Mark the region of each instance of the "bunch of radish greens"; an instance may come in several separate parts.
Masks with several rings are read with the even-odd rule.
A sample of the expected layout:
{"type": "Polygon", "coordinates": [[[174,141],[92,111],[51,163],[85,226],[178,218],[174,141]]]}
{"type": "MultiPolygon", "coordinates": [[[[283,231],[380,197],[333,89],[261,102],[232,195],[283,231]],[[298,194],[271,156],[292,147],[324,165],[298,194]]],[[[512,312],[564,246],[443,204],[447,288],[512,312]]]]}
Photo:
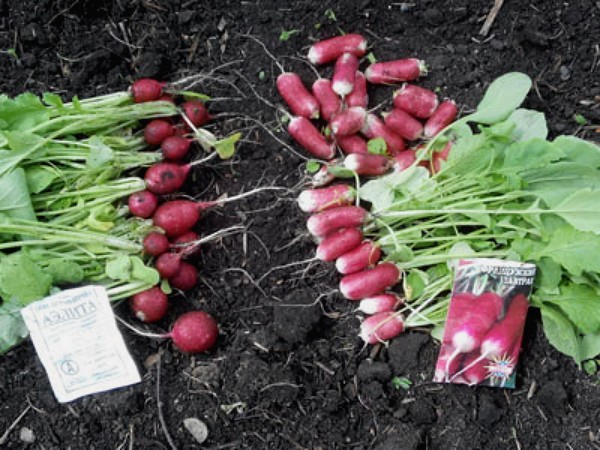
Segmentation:
{"type": "MultiPolygon", "coordinates": [[[[174,162],[161,162],[166,153],[157,150],[156,136],[151,132],[157,121],[164,132],[162,139],[177,134],[185,141],[198,141],[205,149],[216,150],[223,158],[231,155],[237,135],[220,140],[205,130],[201,130],[195,118],[201,111],[202,104],[194,92],[183,92],[185,103],[176,103],[163,84],[152,80],[137,80],[131,90],[67,103],[55,94],[47,93],[40,98],[32,93],[24,93],[14,98],[0,95],[0,353],[7,351],[28,335],[19,311],[22,307],[59,289],[82,284],[93,284],[105,286],[111,300],[124,299],[143,292],[153,292],[159,285],[162,296],[169,292],[169,283],[161,283],[161,276],[151,263],[152,255],[144,251],[144,240],[150,234],[167,234],[174,239],[180,234],[160,227],[147,216],[143,217],[127,206],[127,197],[150,189],[160,194],[172,193],[183,184],[166,190],[147,175],[145,179],[137,176],[139,169],[163,164],[172,172],[174,162]],[[180,120],[179,131],[175,125],[175,119],[180,120]]],[[[167,170],[162,170],[163,184],[171,179],[167,170]]],[[[182,233],[190,228],[177,223],[177,229],[182,233]]]]}
{"type": "Polygon", "coordinates": [[[433,333],[440,337],[452,283],[453,264],[460,258],[493,257],[536,263],[538,271],[532,302],[541,312],[545,334],[554,347],[573,358],[578,364],[600,355],[600,168],[600,146],[572,136],[560,136],[550,141],[544,115],[536,111],[519,108],[531,87],[531,80],[522,73],[509,73],[497,79],[491,84],[474,112],[450,124],[417,152],[417,161],[407,169],[369,180],[359,190],[360,199],[371,203],[370,218],[366,230],[403,273],[403,286],[408,303],[405,309],[422,317],[423,323],[440,326],[433,333]],[[432,173],[418,164],[452,141],[452,150],[437,172],[432,173]]]}

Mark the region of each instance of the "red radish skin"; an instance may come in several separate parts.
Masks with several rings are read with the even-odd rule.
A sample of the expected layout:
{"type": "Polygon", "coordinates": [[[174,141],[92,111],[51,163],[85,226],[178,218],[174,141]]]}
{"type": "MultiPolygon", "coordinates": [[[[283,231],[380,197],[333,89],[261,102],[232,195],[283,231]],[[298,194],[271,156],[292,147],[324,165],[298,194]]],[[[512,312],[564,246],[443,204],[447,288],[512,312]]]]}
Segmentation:
{"type": "Polygon", "coordinates": [[[169,94],[162,94],[157,100],[157,101],[161,101],[168,102],[172,104],[175,104],[175,100],[173,96],[169,94]]]}
{"type": "Polygon", "coordinates": [[[427,138],[432,138],[449,125],[456,119],[458,113],[458,109],[455,102],[452,100],[444,100],[439,106],[425,124],[424,129],[424,136],[427,138]]]}
{"type": "Polygon", "coordinates": [[[191,264],[184,261],[180,261],[179,270],[176,274],[168,279],[170,285],[174,288],[178,289],[182,291],[187,291],[193,289],[196,285],[198,281],[198,273],[196,268],[191,264]]]}
{"type": "Polygon", "coordinates": [[[350,53],[358,57],[363,56],[366,52],[367,46],[367,42],[366,38],[358,34],[346,34],[317,42],[310,47],[308,54],[308,60],[315,65],[322,65],[338,59],[343,53],[350,53]]]}
{"type": "Polygon", "coordinates": [[[338,257],[355,248],[360,244],[363,238],[362,232],[356,228],[344,228],[333,232],[325,237],[318,245],[316,251],[316,258],[328,262],[335,261],[338,257]]]}
{"type": "Polygon", "coordinates": [[[344,153],[349,154],[368,154],[368,144],[366,140],[360,136],[356,134],[345,136],[336,136],[336,143],[344,153]]]}
{"type": "Polygon", "coordinates": [[[361,107],[351,107],[333,116],[329,124],[332,132],[336,137],[352,135],[360,131],[366,123],[367,111],[361,107]]]}
{"type": "Polygon", "coordinates": [[[154,213],[158,205],[158,200],[155,194],[147,190],[142,191],[131,194],[128,199],[128,208],[132,215],[142,218],[150,218],[154,213]]]}
{"type": "Polygon", "coordinates": [[[394,108],[388,113],[384,114],[384,122],[387,127],[402,137],[410,141],[414,141],[420,139],[423,133],[423,126],[420,121],[419,121],[406,112],[398,108],[394,108]]]}
{"type": "Polygon", "coordinates": [[[168,251],[170,247],[170,242],[164,234],[154,231],[147,234],[143,240],[143,245],[144,251],[147,255],[154,256],[158,256],[168,251]]]}
{"type": "Polygon", "coordinates": [[[182,259],[182,253],[167,252],[160,255],[155,259],[154,266],[159,273],[162,279],[169,279],[175,276],[179,272],[182,259]]]}
{"type": "Polygon", "coordinates": [[[335,207],[351,205],[355,199],[356,193],[355,189],[346,184],[338,184],[329,187],[318,189],[311,189],[302,191],[298,197],[298,205],[303,212],[312,213],[324,211],[335,207]]]}
{"type": "Polygon", "coordinates": [[[388,157],[382,155],[368,154],[349,154],[344,160],[344,167],[355,172],[359,175],[364,176],[377,176],[385,174],[391,168],[391,163],[388,157]]]}
{"type": "Polygon", "coordinates": [[[153,79],[145,78],[136,80],[131,87],[131,93],[135,104],[136,103],[141,103],[153,101],[157,100],[161,97],[164,84],[153,79]]]}
{"type": "Polygon", "coordinates": [[[452,147],[452,142],[448,142],[441,151],[433,152],[432,157],[432,169],[433,173],[438,173],[441,169],[443,162],[447,161],[450,151],[452,147]]]}
{"type": "Polygon", "coordinates": [[[412,148],[408,150],[400,151],[393,156],[392,168],[396,171],[400,171],[405,170],[416,162],[416,152],[412,148]]]}
{"type": "Polygon", "coordinates": [[[343,228],[347,228],[358,227],[365,223],[370,217],[366,210],[357,206],[343,206],[330,209],[310,216],[307,221],[307,227],[309,232],[314,236],[319,236],[323,237],[336,230],[343,228]]]}
{"type": "Polygon", "coordinates": [[[369,139],[372,139],[380,137],[386,142],[388,154],[393,155],[405,149],[405,143],[403,138],[386,126],[378,117],[373,114],[368,114],[366,119],[365,126],[361,129],[361,133],[369,139]]]}
{"type": "Polygon", "coordinates": [[[427,69],[423,61],[415,58],[408,58],[391,61],[373,63],[365,70],[365,76],[370,83],[377,84],[390,84],[414,80],[423,75],[427,75],[427,69]]]}
{"type": "Polygon", "coordinates": [[[156,322],[162,319],[166,314],[168,307],[168,296],[158,287],[154,287],[136,294],[130,299],[130,308],[137,318],[143,322],[150,323],[156,322]]]}
{"type": "Polygon", "coordinates": [[[144,136],[145,142],[149,145],[153,146],[157,146],[161,145],[164,140],[174,134],[174,130],[172,124],[165,120],[161,119],[154,119],[147,124],[144,129],[144,136]]]}
{"type": "Polygon", "coordinates": [[[361,271],[377,263],[381,256],[381,249],[373,241],[365,241],[357,247],[341,256],[337,259],[335,264],[338,272],[345,275],[361,271]]]}
{"type": "Polygon", "coordinates": [[[358,71],[355,73],[354,87],[351,93],[346,96],[344,100],[347,107],[351,107],[355,106],[362,107],[366,109],[368,105],[367,81],[365,76],[362,72],[358,71]]]}
{"type": "Polygon", "coordinates": [[[215,344],[217,340],[219,331],[217,323],[211,315],[202,311],[193,311],[181,315],[175,322],[169,335],[178,349],[187,353],[198,353],[210,350],[215,344]]]}
{"type": "Polygon", "coordinates": [[[174,135],[167,138],[162,142],[161,147],[161,151],[164,159],[171,161],[179,161],[185,158],[188,154],[191,146],[192,140],[178,135],[174,135]]]}
{"type": "Polygon", "coordinates": [[[277,90],[288,106],[293,115],[299,116],[309,119],[315,119],[319,117],[320,112],[319,103],[315,98],[306,88],[298,74],[287,72],[279,75],[276,81],[277,90]]]}
{"type": "Polygon", "coordinates": [[[183,112],[194,126],[199,127],[207,123],[212,119],[205,105],[201,101],[197,100],[190,100],[185,102],[180,106],[183,112]]]}
{"type": "Polygon", "coordinates": [[[172,240],[170,247],[172,251],[182,253],[182,256],[188,257],[199,252],[201,247],[200,244],[196,243],[200,238],[197,232],[192,231],[188,231],[172,240]]]}
{"type": "Polygon", "coordinates": [[[345,53],[336,60],[332,80],[332,90],[343,98],[350,94],[354,88],[356,73],[358,71],[359,63],[358,58],[351,53],[345,53]]]}
{"type": "Polygon", "coordinates": [[[327,141],[323,135],[319,131],[307,118],[300,116],[296,116],[289,121],[288,128],[288,132],[297,143],[314,156],[321,159],[328,160],[332,159],[335,154],[335,144],[327,141]]]}
{"type": "Polygon", "coordinates": [[[421,119],[425,119],[430,117],[438,107],[438,98],[436,93],[428,89],[412,84],[404,84],[401,89],[397,90],[394,94],[393,102],[395,107],[400,109],[417,118],[421,119]]]}
{"type": "Polygon", "coordinates": [[[151,165],[147,170],[144,177],[147,189],[155,194],[160,195],[174,193],[183,186],[188,174],[191,169],[191,165],[180,165],[175,163],[165,162],[162,162],[151,165]]]}
{"type": "Polygon", "coordinates": [[[320,115],[324,120],[329,121],[333,116],[341,110],[341,98],[333,91],[330,80],[325,78],[320,78],[313,83],[312,88],[312,92],[320,106],[320,115]]]}
{"type": "Polygon", "coordinates": [[[373,268],[350,274],[343,277],[340,282],[340,290],[343,296],[349,300],[360,300],[382,292],[396,284],[400,278],[400,271],[395,264],[389,262],[385,262],[379,264],[373,268]]]}
{"type": "Polygon", "coordinates": [[[157,208],[153,217],[153,224],[165,231],[167,237],[177,237],[190,230],[200,219],[201,211],[216,204],[212,202],[198,202],[187,200],[172,200],[162,204],[157,208]]]}
{"type": "Polygon", "coordinates": [[[396,310],[403,302],[402,298],[395,294],[391,293],[385,293],[368,297],[360,300],[358,311],[362,312],[365,314],[371,315],[383,312],[396,310]]]}
{"type": "Polygon", "coordinates": [[[175,136],[185,137],[189,135],[192,131],[191,129],[185,122],[181,122],[174,125],[173,128],[174,133],[172,134],[175,136]]]}
{"type": "Polygon", "coordinates": [[[386,311],[375,314],[366,318],[361,324],[359,336],[366,344],[375,344],[387,341],[401,334],[404,330],[404,319],[402,315],[397,312],[386,311]]]}

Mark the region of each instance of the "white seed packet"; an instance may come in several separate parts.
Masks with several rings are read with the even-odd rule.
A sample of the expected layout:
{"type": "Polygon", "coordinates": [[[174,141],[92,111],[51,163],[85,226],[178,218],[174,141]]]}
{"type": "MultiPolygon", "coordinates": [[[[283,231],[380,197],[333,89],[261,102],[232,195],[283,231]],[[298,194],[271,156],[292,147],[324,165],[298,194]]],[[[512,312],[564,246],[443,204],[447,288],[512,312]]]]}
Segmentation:
{"type": "Polygon", "coordinates": [[[141,381],[138,370],[125,345],[122,336],[117,327],[113,312],[105,288],[100,286],[87,286],[63,291],[30,304],[21,311],[37,353],[46,371],[57,400],[62,403],[68,402],[83,396],[130,385],[141,381]]]}

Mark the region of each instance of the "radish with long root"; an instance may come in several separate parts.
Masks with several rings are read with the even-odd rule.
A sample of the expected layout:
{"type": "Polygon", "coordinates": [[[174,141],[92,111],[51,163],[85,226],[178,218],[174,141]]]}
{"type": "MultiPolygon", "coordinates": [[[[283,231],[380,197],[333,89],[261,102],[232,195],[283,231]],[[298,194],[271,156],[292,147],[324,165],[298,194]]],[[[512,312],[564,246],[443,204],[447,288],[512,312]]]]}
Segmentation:
{"type": "Polygon", "coordinates": [[[358,300],[378,294],[395,285],[401,277],[401,273],[395,264],[388,262],[383,262],[372,268],[346,275],[341,280],[339,284],[340,291],[345,298],[349,300],[358,300]]]}

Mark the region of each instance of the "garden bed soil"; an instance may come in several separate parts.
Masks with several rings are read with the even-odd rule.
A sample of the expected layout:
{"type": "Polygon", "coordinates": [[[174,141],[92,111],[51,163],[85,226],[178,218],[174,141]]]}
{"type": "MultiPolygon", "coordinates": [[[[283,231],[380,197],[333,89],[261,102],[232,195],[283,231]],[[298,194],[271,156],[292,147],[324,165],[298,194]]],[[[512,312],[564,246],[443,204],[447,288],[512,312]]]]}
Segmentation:
{"type": "MultiPolygon", "coordinates": [[[[268,194],[208,212],[199,228],[205,233],[244,222],[249,231],[206,246],[196,261],[203,279],[195,293],[174,298],[172,312],[160,325],[166,329],[179,312],[194,308],[206,309],[219,320],[221,331],[217,346],[208,354],[189,356],[176,351],[170,343],[153,341],[121,330],[142,375],[141,384],[61,404],[55,400],[45,372],[29,340],[0,358],[0,435],[8,431],[3,448],[76,449],[171,448],[165,429],[176,448],[241,449],[600,449],[600,392],[597,375],[589,375],[548,345],[535,311],[528,319],[516,390],[506,390],[431,383],[439,345],[420,329],[404,334],[387,346],[365,347],[357,337],[358,319],[353,306],[335,293],[338,278],[332,264],[299,265],[271,272],[257,286],[256,281],[272,267],[313,257],[314,244],[305,232],[305,218],[292,199],[304,181],[302,161],[256,123],[263,122],[281,141],[290,141],[277,125],[278,113],[259,97],[280,105],[273,81],[280,71],[262,47],[246,35],[257,37],[285,67],[312,81],[314,74],[302,59],[312,41],[344,32],[364,33],[376,58],[418,57],[426,61],[431,71],[421,84],[457,101],[464,112],[474,107],[488,84],[501,73],[517,70],[527,73],[535,82],[525,106],[545,112],[552,136],[573,133],[598,141],[599,133],[581,127],[574,117],[578,113],[596,125],[600,125],[600,3],[594,0],[521,2],[506,0],[486,37],[478,34],[493,0],[389,2],[373,1],[279,1],[114,0],[108,3],[91,0],[0,0],[0,76],[2,91],[10,96],[27,91],[85,97],[127,89],[133,79],[147,76],[171,81],[193,75],[196,89],[220,99],[210,105],[212,113],[225,113],[211,127],[224,134],[242,128],[245,137],[236,158],[195,172],[187,191],[209,199],[262,185],[287,186],[295,192],[268,194]],[[209,437],[201,446],[184,427],[184,418],[200,418],[208,427],[209,437]],[[413,384],[407,389],[393,387],[393,376],[406,378],[413,384]],[[299,30],[285,41],[279,38],[283,31],[299,30]]],[[[372,105],[390,96],[390,90],[373,92],[372,105]]],[[[134,321],[124,304],[115,310],[128,321],[134,321]]]]}

